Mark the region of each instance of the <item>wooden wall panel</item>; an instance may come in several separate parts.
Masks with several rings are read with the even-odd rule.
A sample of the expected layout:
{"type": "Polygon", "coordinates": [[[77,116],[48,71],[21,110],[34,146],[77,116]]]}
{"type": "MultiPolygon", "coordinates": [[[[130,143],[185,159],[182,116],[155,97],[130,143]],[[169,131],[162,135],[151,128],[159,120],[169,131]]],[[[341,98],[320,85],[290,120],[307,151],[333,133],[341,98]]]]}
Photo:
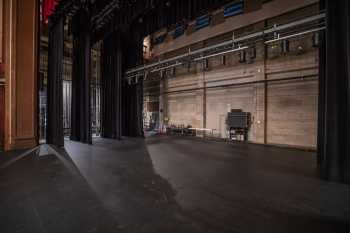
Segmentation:
{"type": "Polygon", "coordinates": [[[201,104],[198,98],[201,98],[201,96],[194,93],[188,93],[186,94],[182,93],[180,94],[176,94],[168,95],[167,100],[167,116],[169,119],[169,124],[182,125],[186,126],[190,125],[193,127],[202,127],[202,111],[201,104]]]}
{"type": "MultiPolygon", "coordinates": [[[[206,116],[207,128],[214,129],[222,137],[227,137],[225,119],[226,121],[227,113],[232,109],[241,109],[246,112],[250,112],[254,117],[256,113],[255,95],[256,91],[254,86],[250,85],[250,86],[235,87],[213,90],[208,90],[206,99],[207,101],[207,107],[206,116]]],[[[255,137],[254,130],[250,130],[248,136],[250,141],[256,141],[255,137]]]]}
{"type": "Polygon", "coordinates": [[[3,148],[4,144],[4,134],[5,114],[5,92],[4,85],[3,87],[0,83],[0,151],[3,148]]]}
{"type": "Polygon", "coordinates": [[[4,16],[3,9],[3,0],[0,0],[0,63],[4,62],[3,61],[3,20],[4,16]]]}
{"type": "Polygon", "coordinates": [[[17,91],[16,89],[17,97],[16,107],[17,113],[16,126],[16,134],[18,139],[23,139],[32,138],[35,126],[35,121],[34,117],[36,97],[36,93],[34,93],[36,89],[36,66],[36,32],[34,25],[35,25],[35,15],[33,15],[33,10],[35,13],[35,6],[32,2],[35,0],[26,0],[17,5],[18,6],[17,31],[17,47],[16,51],[17,55],[17,75],[16,79],[17,83],[17,91]]]}
{"type": "Polygon", "coordinates": [[[268,122],[267,133],[267,142],[271,144],[285,144],[293,146],[311,147],[316,148],[317,138],[317,116],[318,84],[317,80],[309,80],[311,81],[288,82],[271,83],[268,87],[268,107],[267,118],[268,122]]]}
{"type": "Polygon", "coordinates": [[[28,148],[33,147],[37,144],[37,64],[38,60],[37,51],[38,1],[34,0],[28,0],[24,1],[16,0],[4,0],[4,45],[3,49],[5,69],[5,80],[6,84],[5,89],[5,150],[28,148]]]}

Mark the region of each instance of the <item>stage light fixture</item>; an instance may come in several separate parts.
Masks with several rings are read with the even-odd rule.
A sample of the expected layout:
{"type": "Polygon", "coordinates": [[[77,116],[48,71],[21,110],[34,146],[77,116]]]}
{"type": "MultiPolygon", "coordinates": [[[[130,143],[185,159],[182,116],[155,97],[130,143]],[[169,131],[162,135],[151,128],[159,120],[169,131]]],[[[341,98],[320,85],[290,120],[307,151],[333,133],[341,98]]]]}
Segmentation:
{"type": "Polygon", "coordinates": [[[243,50],[239,52],[239,62],[241,63],[245,63],[246,61],[246,52],[247,51],[243,50]]]}
{"type": "Polygon", "coordinates": [[[312,43],[314,48],[318,48],[320,45],[320,34],[321,33],[318,32],[314,33],[314,34],[312,38],[312,43]]]}
{"type": "Polygon", "coordinates": [[[204,59],[203,62],[203,68],[204,70],[208,70],[209,68],[209,60],[208,59],[204,59]]]}
{"type": "Polygon", "coordinates": [[[281,51],[283,55],[284,53],[284,55],[288,53],[289,53],[290,49],[289,42],[288,40],[282,40],[281,45],[281,51]]]}
{"type": "Polygon", "coordinates": [[[250,48],[249,51],[249,58],[250,60],[254,60],[256,57],[256,47],[254,46],[250,48]]]}
{"type": "Polygon", "coordinates": [[[297,50],[297,54],[300,55],[304,53],[305,51],[303,46],[302,45],[298,45],[297,50]]]}
{"type": "Polygon", "coordinates": [[[221,63],[222,65],[226,65],[226,55],[223,55],[221,58],[221,63]]]}

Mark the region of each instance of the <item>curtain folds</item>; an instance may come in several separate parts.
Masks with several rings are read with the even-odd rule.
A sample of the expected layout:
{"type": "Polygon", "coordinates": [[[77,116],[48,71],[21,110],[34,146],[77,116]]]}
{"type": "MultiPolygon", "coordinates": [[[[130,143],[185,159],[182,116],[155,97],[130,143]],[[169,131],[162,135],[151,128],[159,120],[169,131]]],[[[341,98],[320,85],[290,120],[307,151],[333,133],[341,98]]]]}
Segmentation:
{"type": "Polygon", "coordinates": [[[124,69],[123,66],[123,58],[122,43],[120,33],[115,31],[106,37],[103,42],[101,67],[102,69],[102,78],[101,82],[102,86],[101,92],[102,96],[102,137],[116,139],[121,139],[122,133],[121,119],[122,113],[122,82],[124,69]]]}
{"type": "Polygon", "coordinates": [[[47,136],[46,140],[48,144],[52,144],[58,146],[64,146],[63,121],[63,85],[62,81],[63,73],[63,62],[64,54],[63,56],[64,44],[64,20],[65,19],[61,18],[54,22],[49,21],[49,38],[48,61],[48,72],[47,107],[47,136]]]}
{"type": "MultiPolygon", "coordinates": [[[[129,83],[127,80],[123,80],[122,101],[122,116],[123,136],[136,137],[140,137],[144,136],[143,131],[143,78],[136,79],[136,78],[129,83]]],[[[143,64],[143,35],[145,28],[141,28],[141,25],[136,25],[128,30],[124,36],[124,48],[126,49],[128,56],[126,56],[125,67],[128,68],[134,67],[143,64]]]]}
{"type": "Polygon", "coordinates": [[[143,119],[142,115],[143,109],[143,86],[141,78],[136,84],[134,80],[130,85],[124,78],[124,72],[128,67],[132,67],[142,63],[142,37],[134,31],[125,32],[114,31],[103,40],[102,59],[102,88],[101,92],[102,96],[102,137],[116,139],[121,139],[122,136],[136,137],[143,136],[143,119]]]}
{"type": "Polygon", "coordinates": [[[138,83],[130,85],[129,83],[125,82],[123,84],[123,113],[122,118],[123,132],[123,136],[134,137],[143,137],[143,114],[142,116],[143,110],[143,83],[141,79],[138,82],[138,83]]]}
{"type": "Polygon", "coordinates": [[[89,20],[88,12],[83,9],[81,9],[73,19],[73,67],[72,88],[71,123],[71,140],[86,143],[92,143],[91,121],[90,106],[90,73],[91,53],[90,55],[91,42],[89,20]]]}
{"type": "Polygon", "coordinates": [[[347,0],[326,0],[321,2],[321,6],[325,6],[327,17],[327,30],[323,36],[324,40],[320,49],[319,104],[318,150],[318,161],[322,177],[329,180],[350,183],[350,125],[349,121],[350,117],[350,2],[347,0]]]}

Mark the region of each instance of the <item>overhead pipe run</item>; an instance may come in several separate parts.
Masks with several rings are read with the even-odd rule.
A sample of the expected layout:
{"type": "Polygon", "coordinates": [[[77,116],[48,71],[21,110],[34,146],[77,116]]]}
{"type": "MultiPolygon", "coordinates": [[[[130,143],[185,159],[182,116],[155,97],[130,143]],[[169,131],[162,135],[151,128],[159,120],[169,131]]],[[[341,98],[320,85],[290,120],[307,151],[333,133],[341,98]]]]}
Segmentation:
{"type": "MultiPolygon", "coordinates": [[[[317,21],[325,19],[325,12],[317,15],[309,17],[303,19],[279,26],[275,25],[271,28],[258,32],[243,36],[239,38],[235,38],[233,33],[232,40],[226,41],[218,44],[193,51],[189,51],[189,52],[178,56],[160,61],[150,64],[128,70],[125,74],[125,78],[127,79],[130,77],[140,76],[144,76],[144,72],[153,69],[165,69],[170,67],[168,66],[174,66],[171,63],[187,60],[196,62],[201,61],[208,58],[223,55],[229,53],[237,52],[250,48],[246,46],[239,48],[235,48],[237,44],[242,44],[246,41],[259,37],[263,37],[272,33],[278,36],[277,32],[281,31],[306,24],[317,21]],[[230,50],[217,53],[214,52],[219,50],[223,50],[228,49],[230,50]],[[204,57],[203,54],[207,53],[213,53],[215,54],[210,54],[204,57]]],[[[283,40],[303,35],[314,32],[317,32],[326,28],[324,27],[320,27],[318,28],[302,32],[284,37],[275,38],[266,42],[270,43],[279,40],[283,40]]]]}
{"type": "Polygon", "coordinates": [[[249,48],[248,46],[242,46],[244,47],[239,47],[235,49],[230,50],[218,53],[212,54],[210,55],[197,58],[194,59],[194,61],[202,61],[202,60],[218,56],[223,55],[230,53],[238,52],[249,48]]]}
{"type": "Polygon", "coordinates": [[[326,29],[326,27],[322,27],[314,29],[313,29],[291,35],[286,36],[282,37],[277,36],[279,37],[278,38],[266,41],[265,44],[269,44],[280,41],[290,39],[301,36],[312,33],[321,31],[326,29]]]}
{"type": "Polygon", "coordinates": [[[181,62],[177,62],[176,64],[167,66],[165,67],[155,69],[150,71],[152,73],[159,71],[161,71],[169,68],[173,68],[184,64],[181,62]]]}

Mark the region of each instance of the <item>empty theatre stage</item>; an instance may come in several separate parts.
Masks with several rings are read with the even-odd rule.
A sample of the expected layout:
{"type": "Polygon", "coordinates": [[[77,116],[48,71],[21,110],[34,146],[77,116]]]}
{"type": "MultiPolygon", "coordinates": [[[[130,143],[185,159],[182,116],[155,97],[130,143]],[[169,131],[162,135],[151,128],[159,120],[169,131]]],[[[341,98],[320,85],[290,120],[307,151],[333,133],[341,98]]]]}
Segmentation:
{"type": "Polygon", "coordinates": [[[0,170],[0,233],[24,232],[29,233],[73,233],[146,232],[173,233],[182,232],[195,233],[200,232],[275,233],[304,232],[345,233],[349,232],[350,212],[350,186],[323,181],[316,178],[316,153],[248,144],[231,144],[220,142],[212,142],[188,138],[180,138],[163,136],[144,139],[125,139],[121,141],[96,139],[93,146],[66,141],[66,149],[56,151],[60,153],[39,156],[32,154],[16,160],[16,154],[1,154],[0,160],[2,165],[9,164],[0,170]]]}

